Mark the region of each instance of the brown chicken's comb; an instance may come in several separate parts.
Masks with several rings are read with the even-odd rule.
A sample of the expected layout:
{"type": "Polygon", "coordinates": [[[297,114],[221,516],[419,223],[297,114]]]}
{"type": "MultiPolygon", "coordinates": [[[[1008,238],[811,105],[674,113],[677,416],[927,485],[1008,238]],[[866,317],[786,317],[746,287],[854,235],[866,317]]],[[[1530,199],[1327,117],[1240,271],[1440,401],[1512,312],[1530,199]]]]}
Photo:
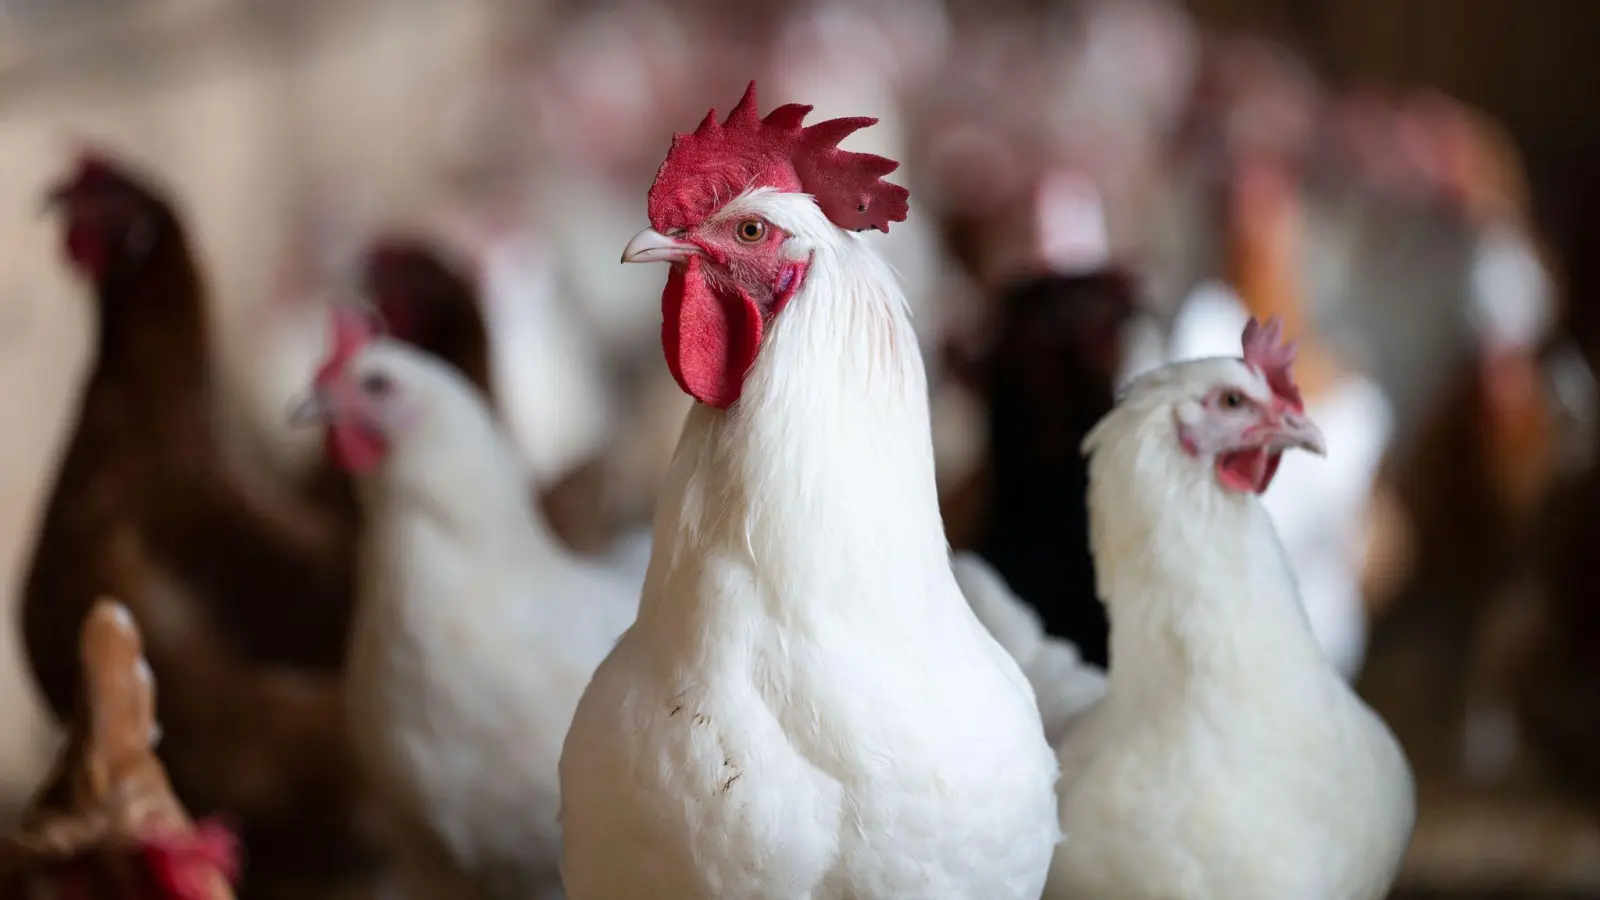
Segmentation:
{"type": "Polygon", "coordinates": [[[675,135],[669,152],[657,174],[648,196],[648,215],[654,229],[666,233],[698,223],[733,196],[754,185],[810,193],[829,220],[843,229],[860,231],[872,228],[887,232],[889,223],[907,218],[909,190],[881,179],[898,168],[900,163],[879,156],[841,150],[837,145],[849,135],[878,121],[869,117],[839,118],[801,127],[812,106],[797,104],[782,105],[761,119],[757,112],[756,84],[753,80],[726,120],[719,124],[713,108],[693,133],[675,135]]]}
{"type": "Polygon", "coordinates": [[[1247,323],[1242,335],[1243,357],[1246,364],[1264,374],[1273,393],[1298,411],[1303,411],[1303,399],[1291,372],[1296,356],[1297,342],[1283,340],[1282,323],[1280,317],[1272,316],[1264,324],[1253,318],[1247,323]]]}
{"type": "Polygon", "coordinates": [[[116,163],[109,154],[93,146],[85,145],[79,151],[70,171],[48,187],[44,202],[47,207],[76,196],[85,190],[117,184],[132,184],[133,180],[124,167],[116,163]]]}
{"type": "Polygon", "coordinates": [[[196,827],[173,794],[165,771],[153,752],[160,735],[155,713],[155,687],[133,616],[120,602],[102,597],[83,624],[80,641],[83,688],[80,708],[69,740],[49,781],[30,805],[19,834],[0,844],[0,895],[14,885],[52,883],[60,897],[103,897],[118,900],[233,900],[229,881],[237,875],[237,845],[230,831],[215,822],[196,827]]]}

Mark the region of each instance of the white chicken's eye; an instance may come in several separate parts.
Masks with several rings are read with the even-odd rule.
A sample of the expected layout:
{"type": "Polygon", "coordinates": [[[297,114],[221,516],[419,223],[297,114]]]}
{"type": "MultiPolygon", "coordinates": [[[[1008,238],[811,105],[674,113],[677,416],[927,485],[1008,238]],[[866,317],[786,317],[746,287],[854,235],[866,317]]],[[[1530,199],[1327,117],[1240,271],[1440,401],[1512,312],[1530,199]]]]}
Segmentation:
{"type": "Polygon", "coordinates": [[[1235,410],[1245,406],[1246,400],[1242,394],[1236,390],[1228,390],[1221,393],[1218,403],[1223,409],[1235,410]]]}
{"type": "Polygon", "coordinates": [[[765,236],[766,226],[761,219],[748,219],[739,223],[735,230],[736,235],[740,241],[747,243],[755,243],[759,241],[765,236]]]}
{"type": "Polygon", "coordinates": [[[364,375],[359,383],[363,393],[376,398],[386,396],[392,391],[393,383],[385,374],[375,372],[364,375]]]}

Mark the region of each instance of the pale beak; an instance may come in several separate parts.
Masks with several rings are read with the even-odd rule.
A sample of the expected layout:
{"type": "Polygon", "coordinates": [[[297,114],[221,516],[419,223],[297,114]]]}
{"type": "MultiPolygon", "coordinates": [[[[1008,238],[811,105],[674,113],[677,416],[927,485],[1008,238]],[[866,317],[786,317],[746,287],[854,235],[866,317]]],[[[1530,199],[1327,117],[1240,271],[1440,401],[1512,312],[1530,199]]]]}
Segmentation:
{"type": "Polygon", "coordinates": [[[621,263],[658,262],[679,262],[701,252],[700,248],[693,244],[677,240],[662,234],[651,228],[646,228],[634,236],[623,251],[621,258],[621,263]]]}
{"type": "Polygon", "coordinates": [[[1319,427],[1304,413],[1286,409],[1282,414],[1278,425],[1271,430],[1267,438],[1269,447],[1279,450],[1298,448],[1303,449],[1320,456],[1326,456],[1326,443],[1325,438],[1319,427]]]}
{"type": "Polygon", "coordinates": [[[290,425],[298,427],[326,424],[332,418],[332,408],[321,393],[314,390],[295,403],[289,413],[288,420],[290,425]]]}

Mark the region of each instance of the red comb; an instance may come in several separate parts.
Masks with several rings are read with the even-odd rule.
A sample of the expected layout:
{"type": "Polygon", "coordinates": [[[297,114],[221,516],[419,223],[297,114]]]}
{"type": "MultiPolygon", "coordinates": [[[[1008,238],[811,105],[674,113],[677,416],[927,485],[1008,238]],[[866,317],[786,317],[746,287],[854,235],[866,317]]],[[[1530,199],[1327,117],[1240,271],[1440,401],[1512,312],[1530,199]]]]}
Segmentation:
{"type": "Polygon", "coordinates": [[[84,179],[93,179],[114,177],[120,174],[123,167],[114,162],[110,155],[97,147],[85,146],[79,152],[76,169],[77,177],[84,179]]]}
{"type": "Polygon", "coordinates": [[[799,104],[782,105],[762,119],[757,114],[756,83],[751,81],[743,97],[720,126],[713,108],[693,133],[675,135],[669,152],[657,174],[648,196],[648,216],[654,229],[666,233],[697,224],[738,193],[754,186],[770,186],[785,191],[810,193],[826,216],[841,228],[857,231],[873,228],[887,232],[889,223],[907,218],[909,190],[880,179],[898,168],[899,163],[880,156],[844,151],[836,146],[849,135],[878,121],[871,117],[834,118],[802,129],[802,122],[813,107],[799,104]]]}
{"type": "Polygon", "coordinates": [[[1298,387],[1294,382],[1291,370],[1295,360],[1297,345],[1294,341],[1282,341],[1282,323],[1278,316],[1272,316],[1264,325],[1252,317],[1242,334],[1243,356],[1246,364],[1263,373],[1275,395],[1292,406],[1297,411],[1303,411],[1303,401],[1298,387]]]}
{"type": "Polygon", "coordinates": [[[374,314],[370,311],[345,302],[332,306],[331,315],[333,344],[328,356],[316,373],[315,382],[321,384],[336,378],[345,365],[374,338],[377,330],[374,326],[374,314]]]}
{"type": "Polygon", "coordinates": [[[168,900],[210,900],[214,895],[212,888],[217,877],[233,882],[239,874],[238,840],[227,827],[213,820],[198,824],[191,834],[154,837],[145,841],[145,856],[156,882],[166,893],[168,900]]]}
{"type": "Polygon", "coordinates": [[[86,189],[118,184],[131,184],[132,180],[125,167],[113,161],[110,155],[92,146],[86,146],[80,150],[71,171],[52,185],[48,190],[49,197],[57,199],[86,189]]]}

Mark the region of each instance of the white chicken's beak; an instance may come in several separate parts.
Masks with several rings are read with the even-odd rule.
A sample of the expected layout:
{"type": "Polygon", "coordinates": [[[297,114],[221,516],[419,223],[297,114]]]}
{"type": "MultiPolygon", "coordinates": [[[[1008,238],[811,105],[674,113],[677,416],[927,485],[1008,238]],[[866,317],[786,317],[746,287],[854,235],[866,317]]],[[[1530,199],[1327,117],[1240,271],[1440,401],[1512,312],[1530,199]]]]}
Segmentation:
{"type": "Polygon", "coordinates": [[[662,234],[652,228],[646,228],[634,236],[623,251],[621,258],[621,263],[656,262],[678,262],[700,253],[700,248],[693,244],[677,240],[662,234]]]}
{"type": "Polygon", "coordinates": [[[1319,427],[1305,414],[1287,409],[1282,415],[1279,425],[1273,429],[1268,438],[1269,444],[1276,449],[1300,448],[1320,456],[1326,456],[1326,440],[1319,427]]]}
{"type": "Polygon", "coordinates": [[[332,412],[331,407],[320,392],[314,390],[294,404],[289,413],[288,420],[291,426],[301,427],[326,424],[330,420],[332,412]]]}

